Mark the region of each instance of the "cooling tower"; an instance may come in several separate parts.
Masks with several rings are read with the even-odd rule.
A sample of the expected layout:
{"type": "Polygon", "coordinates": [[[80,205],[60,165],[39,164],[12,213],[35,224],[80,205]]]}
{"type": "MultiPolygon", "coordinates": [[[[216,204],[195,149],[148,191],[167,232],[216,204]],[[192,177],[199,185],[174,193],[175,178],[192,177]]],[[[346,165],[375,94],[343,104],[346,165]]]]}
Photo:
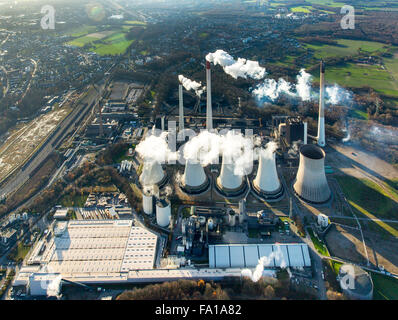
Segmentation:
{"type": "Polygon", "coordinates": [[[256,177],[253,181],[253,186],[256,191],[261,194],[277,194],[280,192],[282,187],[278,177],[275,158],[275,152],[271,155],[264,154],[264,152],[262,152],[259,159],[259,165],[256,177]]]}
{"type": "Polygon", "coordinates": [[[302,199],[308,202],[317,204],[327,202],[331,196],[331,192],[326,178],[324,166],[325,152],[320,148],[315,145],[305,145],[300,148],[300,160],[298,172],[293,187],[296,194],[302,199]]]}
{"type": "Polygon", "coordinates": [[[216,185],[217,189],[225,196],[230,197],[238,196],[244,192],[246,188],[246,184],[243,178],[245,177],[238,175],[234,174],[234,164],[230,163],[225,163],[225,158],[224,156],[219,177],[217,178],[216,185]]]}
{"type": "Polygon", "coordinates": [[[209,180],[205,173],[204,169],[200,163],[194,163],[190,160],[186,160],[186,164],[184,173],[182,177],[182,180],[180,185],[185,192],[191,194],[198,194],[204,192],[209,186],[209,180]]]}
{"type": "Polygon", "coordinates": [[[164,181],[166,178],[166,176],[164,172],[160,163],[155,161],[144,161],[143,170],[141,175],[140,176],[140,183],[144,186],[151,186],[156,184],[160,186],[164,181]]]}

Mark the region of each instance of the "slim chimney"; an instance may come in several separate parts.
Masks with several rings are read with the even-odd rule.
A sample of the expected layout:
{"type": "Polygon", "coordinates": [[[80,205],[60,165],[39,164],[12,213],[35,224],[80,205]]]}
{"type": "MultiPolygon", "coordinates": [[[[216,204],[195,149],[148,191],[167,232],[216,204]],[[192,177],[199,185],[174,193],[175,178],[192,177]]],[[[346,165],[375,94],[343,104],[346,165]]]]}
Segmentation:
{"type": "Polygon", "coordinates": [[[324,81],[325,71],[325,65],[323,60],[321,60],[320,69],[320,90],[319,111],[318,130],[317,139],[317,143],[320,147],[324,147],[326,145],[325,138],[325,121],[324,117],[325,101],[325,85],[324,81]]]}
{"type": "Polygon", "coordinates": [[[206,69],[207,89],[207,101],[206,120],[206,128],[207,130],[211,130],[213,129],[212,110],[212,105],[211,86],[211,66],[209,61],[206,61],[206,69]]]}
{"type": "Polygon", "coordinates": [[[180,83],[179,88],[179,130],[182,131],[184,130],[184,118],[183,101],[183,87],[180,83]]]}
{"type": "Polygon", "coordinates": [[[101,104],[102,103],[98,102],[99,112],[99,136],[102,138],[104,135],[103,125],[102,110],[101,104]]]}

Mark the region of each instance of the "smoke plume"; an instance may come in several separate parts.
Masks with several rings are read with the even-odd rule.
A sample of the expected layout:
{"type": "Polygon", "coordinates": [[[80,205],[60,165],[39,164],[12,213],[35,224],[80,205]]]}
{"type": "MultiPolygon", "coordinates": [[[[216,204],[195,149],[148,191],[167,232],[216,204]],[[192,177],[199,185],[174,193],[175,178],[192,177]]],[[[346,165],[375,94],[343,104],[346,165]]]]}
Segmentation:
{"type": "MultiPolygon", "coordinates": [[[[291,83],[282,78],[277,81],[273,79],[265,79],[262,83],[258,84],[252,92],[256,99],[261,102],[273,102],[277,100],[282,96],[284,96],[303,101],[309,101],[319,99],[319,92],[312,89],[312,76],[303,69],[302,69],[296,78],[297,80],[296,84],[291,83]]],[[[327,86],[325,89],[326,104],[332,105],[336,105],[344,103],[347,104],[352,100],[352,93],[336,84],[332,86],[327,86]]]]}
{"type": "Polygon", "coordinates": [[[223,68],[226,73],[236,79],[239,77],[246,79],[249,77],[253,79],[259,80],[265,77],[266,73],[265,68],[261,67],[257,61],[248,60],[243,58],[239,58],[236,60],[230,55],[226,52],[222,50],[218,50],[213,53],[210,53],[206,56],[206,60],[216,65],[218,64],[223,68]]]}
{"type": "Polygon", "coordinates": [[[253,282],[257,282],[260,280],[264,273],[264,267],[273,265],[274,258],[276,262],[281,262],[280,265],[283,269],[287,267],[287,263],[284,259],[283,254],[279,245],[276,245],[277,250],[272,252],[271,252],[269,256],[264,256],[260,258],[256,267],[253,271],[249,269],[243,269],[241,273],[243,277],[249,277],[253,282]]]}
{"type": "Polygon", "coordinates": [[[178,78],[180,82],[184,87],[186,90],[191,91],[189,90],[194,90],[197,96],[200,97],[202,94],[205,88],[205,87],[202,86],[201,82],[198,83],[198,82],[191,80],[182,75],[179,75],[178,78]]]}

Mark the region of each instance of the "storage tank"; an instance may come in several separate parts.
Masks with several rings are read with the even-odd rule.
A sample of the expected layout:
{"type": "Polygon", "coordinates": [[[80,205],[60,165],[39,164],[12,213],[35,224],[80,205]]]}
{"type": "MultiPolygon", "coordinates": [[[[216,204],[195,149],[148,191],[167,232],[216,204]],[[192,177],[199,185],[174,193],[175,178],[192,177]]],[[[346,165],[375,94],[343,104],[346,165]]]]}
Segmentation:
{"type": "Polygon", "coordinates": [[[150,215],[153,213],[153,197],[152,192],[148,189],[144,189],[142,196],[143,198],[143,210],[145,214],[150,215]]]}
{"type": "Polygon", "coordinates": [[[235,214],[234,210],[229,210],[228,212],[229,220],[229,224],[231,227],[235,226],[236,220],[236,212],[235,214]]]}
{"type": "Polygon", "coordinates": [[[326,177],[324,167],[325,153],[322,149],[315,145],[305,145],[300,148],[300,162],[299,167],[295,181],[293,185],[293,189],[298,196],[305,201],[312,203],[318,204],[326,202],[331,198],[331,192],[326,177]]]}
{"type": "Polygon", "coordinates": [[[213,220],[214,219],[210,218],[208,220],[208,230],[211,231],[213,230],[215,225],[213,220]]]}
{"type": "Polygon", "coordinates": [[[162,227],[166,227],[170,224],[171,216],[171,207],[170,202],[166,199],[158,199],[156,203],[156,220],[158,225],[162,227]]]}

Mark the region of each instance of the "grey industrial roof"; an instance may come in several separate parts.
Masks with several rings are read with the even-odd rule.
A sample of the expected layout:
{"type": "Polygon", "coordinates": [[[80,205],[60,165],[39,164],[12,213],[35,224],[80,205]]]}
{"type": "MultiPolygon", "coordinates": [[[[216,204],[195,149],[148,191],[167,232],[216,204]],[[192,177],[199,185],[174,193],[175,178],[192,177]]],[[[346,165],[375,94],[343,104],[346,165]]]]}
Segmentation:
{"type": "Polygon", "coordinates": [[[258,263],[260,258],[263,258],[264,267],[311,267],[311,262],[307,244],[237,244],[235,245],[209,245],[209,264],[210,268],[241,268],[245,267],[250,268],[254,268],[258,263]]]}

